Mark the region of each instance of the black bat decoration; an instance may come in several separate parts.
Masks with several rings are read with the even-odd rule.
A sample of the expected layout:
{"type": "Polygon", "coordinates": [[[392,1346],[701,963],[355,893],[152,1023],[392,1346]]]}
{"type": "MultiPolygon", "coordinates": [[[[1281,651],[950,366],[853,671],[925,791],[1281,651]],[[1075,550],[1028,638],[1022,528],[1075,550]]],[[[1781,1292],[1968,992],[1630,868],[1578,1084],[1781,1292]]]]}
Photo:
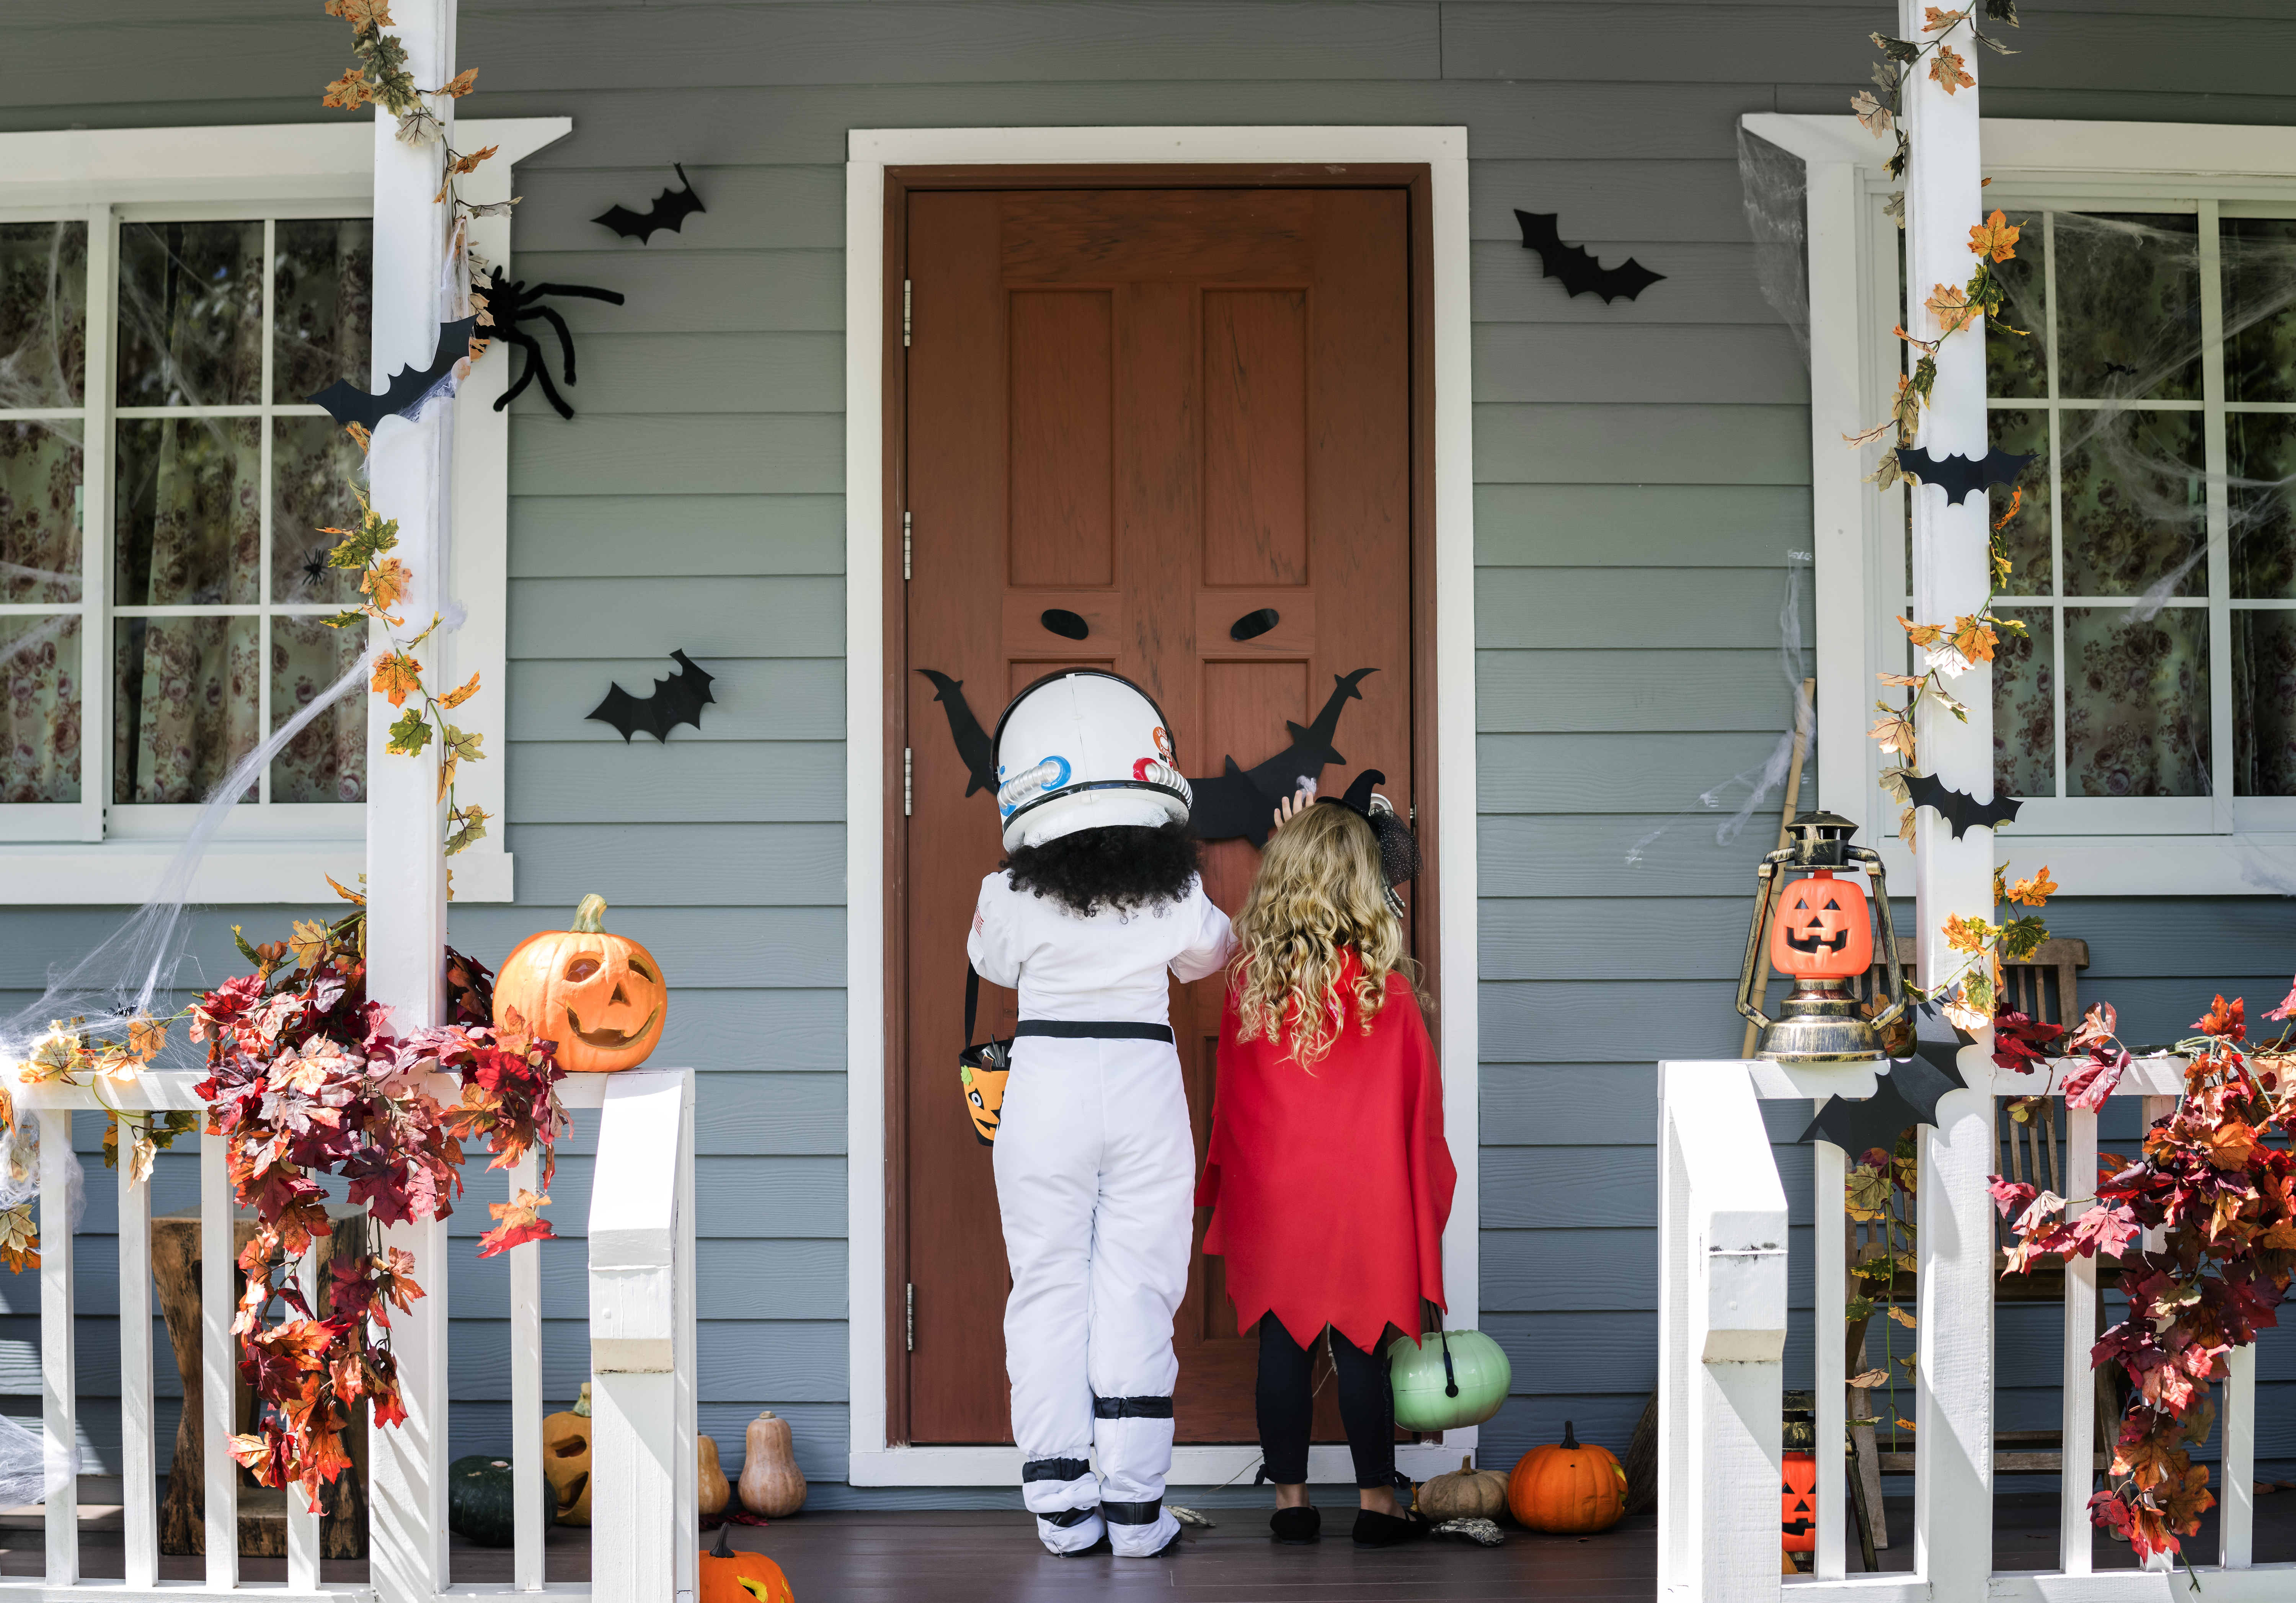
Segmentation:
{"type": "Polygon", "coordinates": [[[627,744],[640,729],[652,735],[665,744],[669,729],[682,722],[699,728],[701,707],[715,703],[709,686],[715,678],[697,666],[681,649],[669,654],[679,670],[667,679],[656,679],[652,695],[643,700],[631,695],[614,682],[604,698],[586,719],[606,722],[620,732],[627,744]]]}
{"type": "Polygon", "coordinates": [[[1969,826],[1980,826],[1997,829],[2002,823],[2015,821],[2022,803],[2015,799],[1998,798],[1989,802],[1978,802],[1967,793],[1949,788],[1932,775],[1908,775],[1905,780],[1910,802],[1914,807],[1929,807],[1950,825],[1953,838],[1961,839],[1969,826]]]}
{"type": "Polygon", "coordinates": [[[1631,256],[1620,267],[1604,268],[1594,255],[1579,246],[1566,244],[1558,234],[1559,214],[1534,214],[1517,210],[1514,213],[1522,230],[1524,248],[1540,253],[1544,276],[1559,279],[1570,296],[1589,292],[1599,294],[1607,305],[1616,298],[1637,299],[1641,291],[1667,276],[1644,268],[1631,256]]]}
{"type": "Polygon", "coordinates": [[[1911,1011],[1915,1034],[1915,1056],[1893,1062],[1887,1073],[1878,1076],[1875,1095],[1859,1101],[1830,1097],[1800,1138],[1801,1142],[1821,1138],[1838,1145],[1853,1161],[1872,1148],[1893,1149],[1897,1139],[1908,1126],[1935,1122],[1937,1105],[1943,1095],[1968,1085],[1956,1065],[1955,1054],[1974,1039],[1954,1025],[1937,1001],[1916,1003],[1911,1011]]]}
{"type": "Polygon", "coordinates": [[[619,306],[626,301],[621,293],[592,286],[544,283],[529,289],[522,281],[506,281],[499,268],[491,268],[486,299],[496,338],[526,353],[524,370],[494,403],[494,410],[502,411],[538,376],[547,402],[565,419],[570,420],[575,414],[553,384],[537,339],[514,325],[521,321],[537,318],[545,321],[556,333],[562,354],[564,382],[570,386],[577,382],[575,349],[570,332],[558,311],[538,304],[543,296],[571,296],[592,299],[619,306]]]}
{"type": "Polygon", "coordinates": [[[1275,809],[1299,788],[1302,779],[1317,777],[1324,766],[1347,761],[1331,744],[1344,704],[1349,699],[1362,699],[1358,681],[1377,670],[1365,668],[1335,678],[1335,690],[1308,728],[1286,721],[1292,742],[1283,752],[1248,770],[1240,769],[1232,756],[1226,757],[1222,775],[1188,781],[1194,796],[1190,820],[1199,839],[1211,841],[1242,837],[1261,847],[1271,830],[1275,809]]]}
{"type": "Polygon", "coordinates": [[[2021,455],[2005,452],[1997,448],[1991,448],[1982,459],[1950,455],[1938,457],[1924,448],[1900,449],[1897,456],[1900,467],[1924,484],[1934,484],[1945,489],[1948,504],[1961,504],[1972,492],[1982,492],[1994,484],[2013,485],[2033,457],[2030,454],[2021,455]]]}
{"type": "Polygon", "coordinates": [[[357,423],[372,432],[385,416],[406,415],[438,389],[456,364],[467,358],[478,325],[476,316],[440,325],[437,350],[430,365],[423,369],[404,368],[393,374],[384,393],[373,395],[343,379],[307,398],[307,402],[322,407],[338,424],[357,423]]]}
{"type": "MultiPolygon", "coordinates": [[[[1335,678],[1335,689],[1309,727],[1286,722],[1292,742],[1283,752],[1246,771],[1230,756],[1220,776],[1188,780],[1194,799],[1190,821],[1200,840],[1245,838],[1263,846],[1277,805],[1299,788],[1301,779],[1318,777],[1324,767],[1346,761],[1331,743],[1346,701],[1362,698],[1357,685],[1376,670],[1362,669],[1335,678]]],[[[966,795],[996,789],[994,745],[963,696],[962,683],[937,670],[919,670],[935,686],[935,699],[944,705],[953,739],[969,776],[966,795]]]]}
{"type": "Polygon", "coordinates": [[[962,683],[933,670],[918,670],[935,686],[935,699],[943,704],[954,742],[968,772],[967,797],[981,790],[994,793],[997,787],[993,743],[988,734],[983,730],[962,695],[962,683]]]}
{"type": "Polygon", "coordinates": [[[688,216],[707,210],[678,164],[674,164],[683,189],[664,189],[644,215],[617,204],[594,219],[624,237],[638,237],[642,243],[650,242],[652,233],[663,229],[682,233],[682,223],[688,216]]]}

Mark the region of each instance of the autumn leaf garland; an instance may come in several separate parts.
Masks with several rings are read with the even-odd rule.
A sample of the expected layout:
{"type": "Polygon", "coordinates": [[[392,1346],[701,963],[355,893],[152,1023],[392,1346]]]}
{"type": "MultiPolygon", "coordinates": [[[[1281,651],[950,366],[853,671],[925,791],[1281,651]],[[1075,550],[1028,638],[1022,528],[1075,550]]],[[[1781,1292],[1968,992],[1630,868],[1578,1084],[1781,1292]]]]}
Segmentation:
{"type": "MultiPolygon", "coordinates": [[[[2113,1448],[2105,1486],[2089,1500],[2093,1521],[2128,1540],[2138,1560],[2177,1552],[2215,1500],[2207,1467],[2190,1461],[2214,1426],[2207,1388],[2226,1377],[2228,1357],[2274,1324],[2296,1269],[2296,1162],[2282,1139],[2296,1130],[2285,1077],[2296,1062],[2286,1033],[2267,1046],[2248,1045],[2244,1004],[2218,996],[2177,1050],[2188,1057],[2185,1091],[2173,1113],[2147,1130],[2133,1162],[2102,1154],[2092,1198],[2070,1200],[1995,1175],[1992,1196],[2017,1237],[2003,1272],[2029,1272],[2038,1259],[2099,1255],[2118,1259],[2128,1316],[2095,1343],[2093,1364],[2120,1366],[2131,1393],[2113,1448]],[[2158,1247],[2129,1251],[2147,1231],[2160,1231],[2158,1247]]],[[[2093,1063],[2064,1088],[2074,1106],[2098,1106],[2128,1058],[2112,1033],[2111,1010],[2092,1008],[2072,1044],[2087,1048],[2093,1063]]],[[[2295,989],[2268,1019],[2296,1017],[2295,989]]]]}
{"type": "Polygon", "coordinates": [[[480,734],[458,728],[444,716],[477,693],[480,678],[475,673],[460,686],[435,696],[423,683],[422,662],[414,655],[439,629],[442,619],[436,612],[420,633],[404,639],[390,631],[404,627],[406,620],[391,612],[414,575],[391,554],[398,545],[398,522],[380,517],[363,492],[354,487],[362,515],[357,530],[324,529],[319,531],[341,538],[326,560],[331,567],[357,571],[364,602],[323,621],[337,629],[372,620],[383,627],[387,647],[375,662],[371,687],[401,714],[388,728],[387,753],[418,755],[436,738],[441,753],[436,800],[448,803],[444,854],[453,856],[485,836],[488,812],[477,805],[456,805],[453,782],[461,762],[484,760],[480,734]]]}

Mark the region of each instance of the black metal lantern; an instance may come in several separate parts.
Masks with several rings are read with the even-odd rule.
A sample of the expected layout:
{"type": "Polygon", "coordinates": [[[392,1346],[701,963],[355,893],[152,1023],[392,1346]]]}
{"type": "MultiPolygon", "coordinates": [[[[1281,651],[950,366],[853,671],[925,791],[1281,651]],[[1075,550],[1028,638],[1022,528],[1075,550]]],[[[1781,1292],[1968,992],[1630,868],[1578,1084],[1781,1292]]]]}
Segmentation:
{"type": "Polygon", "coordinates": [[[1877,852],[1849,842],[1857,826],[1837,814],[1813,812],[1800,815],[1788,827],[1789,843],[1767,856],[1758,868],[1758,895],[1742,968],[1736,1010],[1763,1029],[1758,1056],[1792,1063],[1861,1062],[1881,1056],[1881,1031],[1904,1011],[1906,996],[1897,953],[1882,864],[1877,852]],[[1874,959],[1875,933],[1869,921],[1869,896],[1855,876],[1861,870],[1872,877],[1871,913],[1878,918],[1880,946],[1887,967],[1886,1004],[1868,1018],[1854,988],[1874,959]],[[1775,1021],[1762,1013],[1758,997],[1766,982],[1763,937],[1768,933],[1768,964],[1794,983],[1775,1021]],[[1806,870],[1804,877],[1787,879],[1786,870],[1806,870]]]}

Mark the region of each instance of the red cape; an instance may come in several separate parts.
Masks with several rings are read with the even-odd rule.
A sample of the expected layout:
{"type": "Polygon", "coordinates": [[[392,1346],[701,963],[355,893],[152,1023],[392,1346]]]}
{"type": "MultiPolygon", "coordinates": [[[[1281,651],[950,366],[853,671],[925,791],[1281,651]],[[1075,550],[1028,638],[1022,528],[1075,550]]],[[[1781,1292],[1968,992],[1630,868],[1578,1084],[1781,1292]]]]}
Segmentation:
{"type": "MultiPolygon", "coordinates": [[[[1442,1305],[1440,1236],[1451,1206],[1456,1175],[1445,1137],[1439,1066],[1410,985],[1401,974],[1390,975],[1387,999],[1366,1037],[1351,1017],[1328,1056],[1308,1072],[1266,1038],[1241,1043],[1234,991],[1223,1013],[1212,1130],[1196,1204],[1213,1207],[1203,1251],[1226,1257],[1226,1287],[1242,1328],[1272,1311],[1303,1344],[1330,1324],[1357,1346],[1374,1352],[1389,1324],[1416,1338],[1423,1328],[1422,1296],[1442,1305]]],[[[1349,995],[1356,970],[1350,954],[1339,991],[1349,995]]]]}

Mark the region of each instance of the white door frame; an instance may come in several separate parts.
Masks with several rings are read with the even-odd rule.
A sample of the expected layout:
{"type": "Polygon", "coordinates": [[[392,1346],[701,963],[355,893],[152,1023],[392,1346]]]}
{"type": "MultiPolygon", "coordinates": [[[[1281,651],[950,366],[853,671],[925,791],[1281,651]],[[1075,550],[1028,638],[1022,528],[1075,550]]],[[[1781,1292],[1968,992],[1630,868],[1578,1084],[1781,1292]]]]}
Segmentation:
{"type": "MultiPolygon", "coordinates": [[[[857,1485],[1018,1485],[1020,1452],[1007,1446],[892,1446],[887,1442],[886,1116],[883,809],[883,449],[884,172],[887,167],[1076,163],[1424,163],[1431,169],[1432,203],[1437,728],[1440,855],[1440,1008],[1447,1134],[1459,1176],[1456,1204],[1443,1238],[1450,1327],[1471,1328],[1479,1318],[1475,688],[1467,136],[1464,127],[1292,127],[853,129],[847,164],[847,844],[850,1484],[857,1485]]],[[[1250,1446],[1182,1446],[1175,1451],[1173,1484],[1219,1484],[1248,1471],[1259,1455],[1250,1446]]],[[[1472,1428],[1398,1453],[1399,1467],[1419,1476],[1437,1472],[1475,1441],[1472,1428]]],[[[1312,1479],[1352,1481],[1344,1447],[1312,1450],[1312,1479]]]]}

